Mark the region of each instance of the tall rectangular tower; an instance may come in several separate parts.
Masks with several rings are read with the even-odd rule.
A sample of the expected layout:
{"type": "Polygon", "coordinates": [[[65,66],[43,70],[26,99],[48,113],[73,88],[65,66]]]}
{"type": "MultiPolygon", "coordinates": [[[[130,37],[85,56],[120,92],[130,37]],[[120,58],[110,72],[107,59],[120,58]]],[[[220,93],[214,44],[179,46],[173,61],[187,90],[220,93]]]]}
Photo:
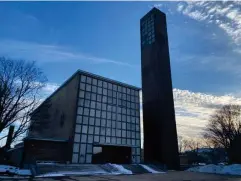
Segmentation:
{"type": "Polygon", "coordinates": [[[159,162],[167,165],[168,169],[179,169],[179,161],[175,115],[173,98],[171,74],[167,31],[166,18],[165,14],[160,11],[156,8],[154,8],[149,12],[140,20],[141,42],[141,54],[142,76],[143,106],[144,137],[144,156],[145,162],[159,162]]]}

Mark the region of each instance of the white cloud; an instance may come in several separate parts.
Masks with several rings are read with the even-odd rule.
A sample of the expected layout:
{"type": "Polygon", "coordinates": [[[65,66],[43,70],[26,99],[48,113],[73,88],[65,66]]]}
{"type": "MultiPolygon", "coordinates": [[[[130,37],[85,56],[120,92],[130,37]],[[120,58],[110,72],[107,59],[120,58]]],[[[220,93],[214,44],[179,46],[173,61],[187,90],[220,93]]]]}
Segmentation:
{"type": "Polygon", "coordinates": [[[7,56],[7,57],[19,59],[34,60],[38,61],[42,63],[51,62],[72,62],[83,61],[87,63],[96,64],[110,64],[118,66],[133,67],[138,67],[138,65],[134,65],[124,62],[110,59],[97,57],[80,52],[69,50],[65,47],[54,45],[39,44],[37,43],[8,40],[0,40],[0,52],[1,56],[7,56]]]}
{"type": "Polygon", "coordinates": [[[241,6],[240,2],[227,2],[201,1],[203,2],[197,1],[189,1],[191,2],[186,2],[186,6],[180,8],[180,2],[177,6],[177,11],[182,13],[187,16],[198,21],[204,21],[215,24],[224,30],[227,34],[234,42],[235,44],[240,45],[241,45],[241,12],[240,10],[241,6]],[[220,21],[215,21],[218,20],[220,21]]]}
{"type": "MultiPolygon", "coordinates": [[[[211,114],[216,110],[222,106],[228,104],[237,104],[241,105],[241,99],[231,95],[218,96],[214,96],[214,95],[196,92],[192,92],[187,90],[173,89],[174,100],[175,108],[175,112],[177,128],[178,135],[186,137],[199,138],[203,135],[204,129],[211,114]]],[[[142,112],[141,108],[141,123],[143,123],[142,112]]],[[[142,134],[143,139],[143,126],[141,126],[142,134]]],[[[142,98],[142,94],[141,95],[142,98]]]]}

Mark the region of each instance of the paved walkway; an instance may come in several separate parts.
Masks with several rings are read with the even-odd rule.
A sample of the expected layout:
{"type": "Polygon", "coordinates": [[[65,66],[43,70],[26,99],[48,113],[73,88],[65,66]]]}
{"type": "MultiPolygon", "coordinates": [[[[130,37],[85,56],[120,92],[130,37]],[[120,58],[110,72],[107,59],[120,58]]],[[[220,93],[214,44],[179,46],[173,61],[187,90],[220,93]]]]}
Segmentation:
{"type": "MultiPolygon", "coordinates": [[[[77,176],[65,177],[45,178],[36,178],[32,180],[34,181],[241,181],[241,177],[233,176],[217,175],[213,174],[197,173],[181,171],[180,172],[172,171],[174,172],[170,172],[162,174],[149,174],[129,175],[108,176],[77,176]]],[[[19,181],[30,181],[30,179],[19,179],[19,181]]],[[[4,179],[4,181],[13,181],[13,179],[4,179]]]]}

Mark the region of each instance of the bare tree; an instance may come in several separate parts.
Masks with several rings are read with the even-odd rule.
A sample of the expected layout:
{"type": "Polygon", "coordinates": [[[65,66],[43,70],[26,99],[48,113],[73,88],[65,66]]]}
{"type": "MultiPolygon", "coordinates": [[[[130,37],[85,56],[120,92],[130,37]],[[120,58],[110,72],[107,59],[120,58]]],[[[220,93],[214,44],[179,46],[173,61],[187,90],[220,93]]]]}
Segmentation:
{"type": "MultiPolygon", "coordinates": [[[[21,60],[14,60],[0,57],[0,133],[11,125],[15,125],[16,128],[13,136],[13,140],[15,140],[25,133],[28,127],[29,121],[29,115],[36,107],[39,103],[39,91],[44,87],[47,80],[42,71],[36,66],[35,62],[28,62],[21,60]]],[[[0,138],[3,139],[4,137],[0,138]]]]}
{"type": "Polygon", "coordinates": [[[220,109],[215,112],[210,118],[206,127],[204,137],[206,139],[210,142],[209,143],[213,145],[213,147],[220,147],[225,148],[226,151],[229,155],[229,149],[234,139],[240,136],[241,130],[241,118],[240,120],[241,113],[241,109],[239,105],[225,105],[220,109]]]}

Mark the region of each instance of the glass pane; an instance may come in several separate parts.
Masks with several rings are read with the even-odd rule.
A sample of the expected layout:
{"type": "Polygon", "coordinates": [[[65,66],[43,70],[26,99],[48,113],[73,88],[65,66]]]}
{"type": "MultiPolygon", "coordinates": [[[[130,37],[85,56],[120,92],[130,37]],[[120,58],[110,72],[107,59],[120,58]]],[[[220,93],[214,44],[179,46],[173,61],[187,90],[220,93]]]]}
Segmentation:
{"type": "Polygon", "coordinates": [[[92,155],[88,154],[86,156],[86,163],[91,163],[92,159],[92,155]]]}
{"type": "Polygon", "coordinates": [[[82,134],[81,137],[81,141],[82,143],[86,143],[87,141],[87,135],[82,134]]]}
{"type": "Polygon", "coordinates": [[[106,118],[106,112],[104,111],[102,111],[102,118],[106,118]]]}
{"type": "Polygon", "coordinates": [[[88,132],[90,133],[88,134],[94,134],[94,127],[93,126],[89,126],[88,132]]]}
{"type": "Polygon", "coordinates": [[[81,76],[81,82],[86,82],[86,76],[82,75],[81,76]]]}
{"type": "Polygon", "coordinates": [[[107,97],[107,89],[103,89],[103,95],[106,95],[107,97]]]}
{"type": "Polygon", "coordinates": [[[112,97],[112,90],[108,90],[108,96],[111,97],[112,97]]]}
{"type": "Polygon", "coordinates": [[[97,142],[98,144],[99,140],[99,136],[95,135],[97,136],[94,136],[94,142],[97,142]]]}
{"type": "Polygon", "coordinates": [[[107,96],[103,96],[102,98],[102,102],[105,103],[107,103],[107,96]]]}
{"type": "Polygon", "coordinates": [[[101,136],[100,139],[100,143],[105,143],[105,136],[101,136]]]}
{"type": "Polygon", "coordinates": [[[90,125],[94,125],[94,118],[90,117],[89,119],[89,123],[90,125]]]}
{"type": "Polygon", "coordinates": [[[83,124],[88,124],[88,117],[84,116],[83,119],[83,124]]]}
{"type": "Polygon", "coordinates": [[[112,89],[112,84],[110,83],[108,83],[108,89],[112,89]]]}
{"type": "Polygon", "coordinates": [[[102,88],[100,87],[98,87],[98,91],[97,89],[98,94],[102,94],[102,88]]]}
{"type": "Polygon", "coordinates": [[[96,126],[100,126],[100,119],[98,118],[96,118],[95,123],[96,126]]]}
{"type": "Polygon", "coordinates": [[[72,163],[78,163],[78,154],[73,154],[72,159],[72,163]]]}
{"type": "Polygon", "coordinates": [[[85,163],[85,156],[84,155],[80,155],[80,163],[85,163]]]}
{"type": "Polygon", "coordinates": [[[80,142],[80,134],[75,134],[74,141],[75,142],[80,142]]]}
{"type": "Polygon", "coordinates": [[[81,90],[85,90],[85,83],[80,83],[80,88],[81,90]]]}
{"type": "Polygon", "coordinates": [[[106,143],[110,143],[110,137],[106,137],[106,143]]]}
{"type": "Polygon", "coordinates": [[[91,101],[91,108],[95,109],[96,103],[97,102],[91,101]]]}
{"type": "Polygon", "coordinates": [[[121,137],[121,130],[117,130],[117,137],[121,137]]]}
{"type": "Polygon", "coordinates": [[[121,138],[117,138],[117,144],[121,144],[121,138]]]}
{"type": "Polygon", "coordinates": [[[107,136],[111,136],[111,129],[109,128],[107,128],[106,133],[107,136]]]}
{"type": "Polygon", "coordinates": [[[112,121],[112,128],[116,128],[116,122],[114,121],[112,121]]]}
{"type": "Polygon", "coordinates": [[[76,124],[77,123],[81,124],[82,122],[82,116],[80,116],[78,115],[76,120],[76,124]]]}
{"type": "Polygon", "coordinates": [[[127,139],[127,144],[130,145],[131,145],[131,139],[127,139]]]}
{"type": "Polygon", "coordinates": [[[91,93],[89,92],[85,92],[85,98],[90,100],[91,98],[91,93]]]}
{"type": "Polygon", "coordinates": [[[97,85],[97,80],[96,79],[92,79],[92,83],[93,85],[97,85]]]}
{"type": "Polygon", "coordinates": [[[82,115],[83,113],[83,107],[78,107],[77,114],[82,115]]]}
{"type": "Polygon", "coordinates": [[[96,110],[96,117],[100,118],[100,111],[98,110],[96,110]]]}
{"type": "Polygon", "coordinates": [[[135,144],[136,144],[134,139],[132,139],[132,145],[135,146],[135,144]]]}
{"type": "Polygon", "coordinates": [[[88,143],[93,143],[93,135],[88,135],[88,143]]]}
{"type": "Polygon", "coordinates": [[[116,138],[114,137],[111,138],[111,143],[114,144],[116,144],[116,138]]]}
{"type": "Polygon", "coordinates": [[[131,128],[131,127],[130,123],[127,123],[127,130],[130,130],[131,128]]]}
{"type": "Polygon", "coordinates": [[[105,127],[101,127],[101,132],[100,133],[101,135],[105,135],[105,131],[106,131],[105,127]]]}
{"type": "Polygon", "coordinates": [[[106,88],[107,88],[107,82],[103,82],[103,87],[106,88]]]}
{"type": "Polygon", "coordinates": [[[89,109],[88,108],[84,108],[84,115],[87,116],[89,115],[89,109]]]}
{"type": "Polygon", "coordinates": [[[74,143],[73,152],[74,152],[78,153],[79,151],[79,144],[78,143],[74,143]]]}
{"type": "Polygon", "coordinates": [[[79,125],[77,124],[75,128],[75,132],[78,133],[82,132],[81,131],[81,125],[79,125]]]}
{"type": "Polygon", "coordinates": [[[135,138],[135,132],[131,132],[131,138],[135,138]]]}
{"type": "Polygon", "coordinates": [[[87,77],[87,81],[86,82],[90,84],[91,84],[92,80],[90,77],[87,77]]]}
{"type": "Polygon", "coordinates": [[[113,90],[117,91],[117,85],[113,85],[113,90]]]}
{"type": "Polygon", "coordinates": [[[87,135],[88,126],[84,125],[82,127],[82,133],[86,133],[87,135]]]}
{"type": "Polygon", "coordinates": [[[122,138],[122,144],[127,144],[127,142],[125,138],[122,138]]]}
{"type": "Polygon", "coordinates": [[[111,127],[111,121],[109,120],[107,120],[106,125],[106,127],[111,127]]]}
{"type": "Polygon", "coordinates": [[[131,132],[129,131],[127,131],[127,137],[130,138],[131,138],[131,132]]]}
{"type": "Polygon", "coordinates": [[[96,110],[92,109],[90,111],[90,116],[94,117],[95,115],[95,111],[96,110]]]}
{"type": "Polygon", "coordinates": [[[91,85],[87,84],[86,87],[86,91],[92,92],[91,91],[91,85]]]}
{"type": "Polygon", "coordinates": [[[122,122],[122,129],[126,129],[126,123],[124,122],[122,122]]]}
{"type": "Polygon", "coordinates": [[[92,144],[87,144],[87,153],[92,153],[92,144]]]}
{"type": "Polygon", "coordinates": [[[124,137],[125,139],[126,135],[126,131],[124,130],[122,130],[122,137],[124,137]]]}
{"type": "Polygon", "coordinates": [[[102,110],[106,111],[107,109],[107,104],[102,103],[102,110]]]}
{"type": "Polygon", "coordinates": [[[116,136],[116,129],[112,129],[111,135],[114,136],[116,136]]]}
{"type": "Polygon", "coordinates": [[[92,92],[97,93],[97,87],[92,85],[92,92]]]}
{"type": "Polygon", "coordinates": [[[98,135],[99,135],[100,129],[99,127],[95,127],[95,134],[98,135]]]}
{"type": "Polygon", "coordinates": [[[117,122],[117,129],[121,129],[121,122],[117,122]]]}
{"type": "Polygon", "coordinates": [[[102,152],[102,147],[93,147],[93,154],[97,154],[102,152]]]}
{"type": "Polygon", "coordinates": [[[84,99],[80,98],[79,97],[78,106],[84,106],[84,99]]]}
{"type": "Polygon", "coordinates": [[[97,109],[101,110],[101,103],[98,102],[96,103],[97,109]]]}
{"type": "Polygon", "coordinates": [[[100,80],[98,80],[98,86],[101,87],[102,87],[102,81],[100,80]]]}
{"type": "Polygon", "coordinates": [[[90,107],[90,101],[89,100],[85,100],[84,103],[85,107],[90,107]]]}
{"type": "Polygon", "coordinates": [[[93,93],[91,95],[91,100],[96,101],[96,95],[97,94],[93,93]]]}

